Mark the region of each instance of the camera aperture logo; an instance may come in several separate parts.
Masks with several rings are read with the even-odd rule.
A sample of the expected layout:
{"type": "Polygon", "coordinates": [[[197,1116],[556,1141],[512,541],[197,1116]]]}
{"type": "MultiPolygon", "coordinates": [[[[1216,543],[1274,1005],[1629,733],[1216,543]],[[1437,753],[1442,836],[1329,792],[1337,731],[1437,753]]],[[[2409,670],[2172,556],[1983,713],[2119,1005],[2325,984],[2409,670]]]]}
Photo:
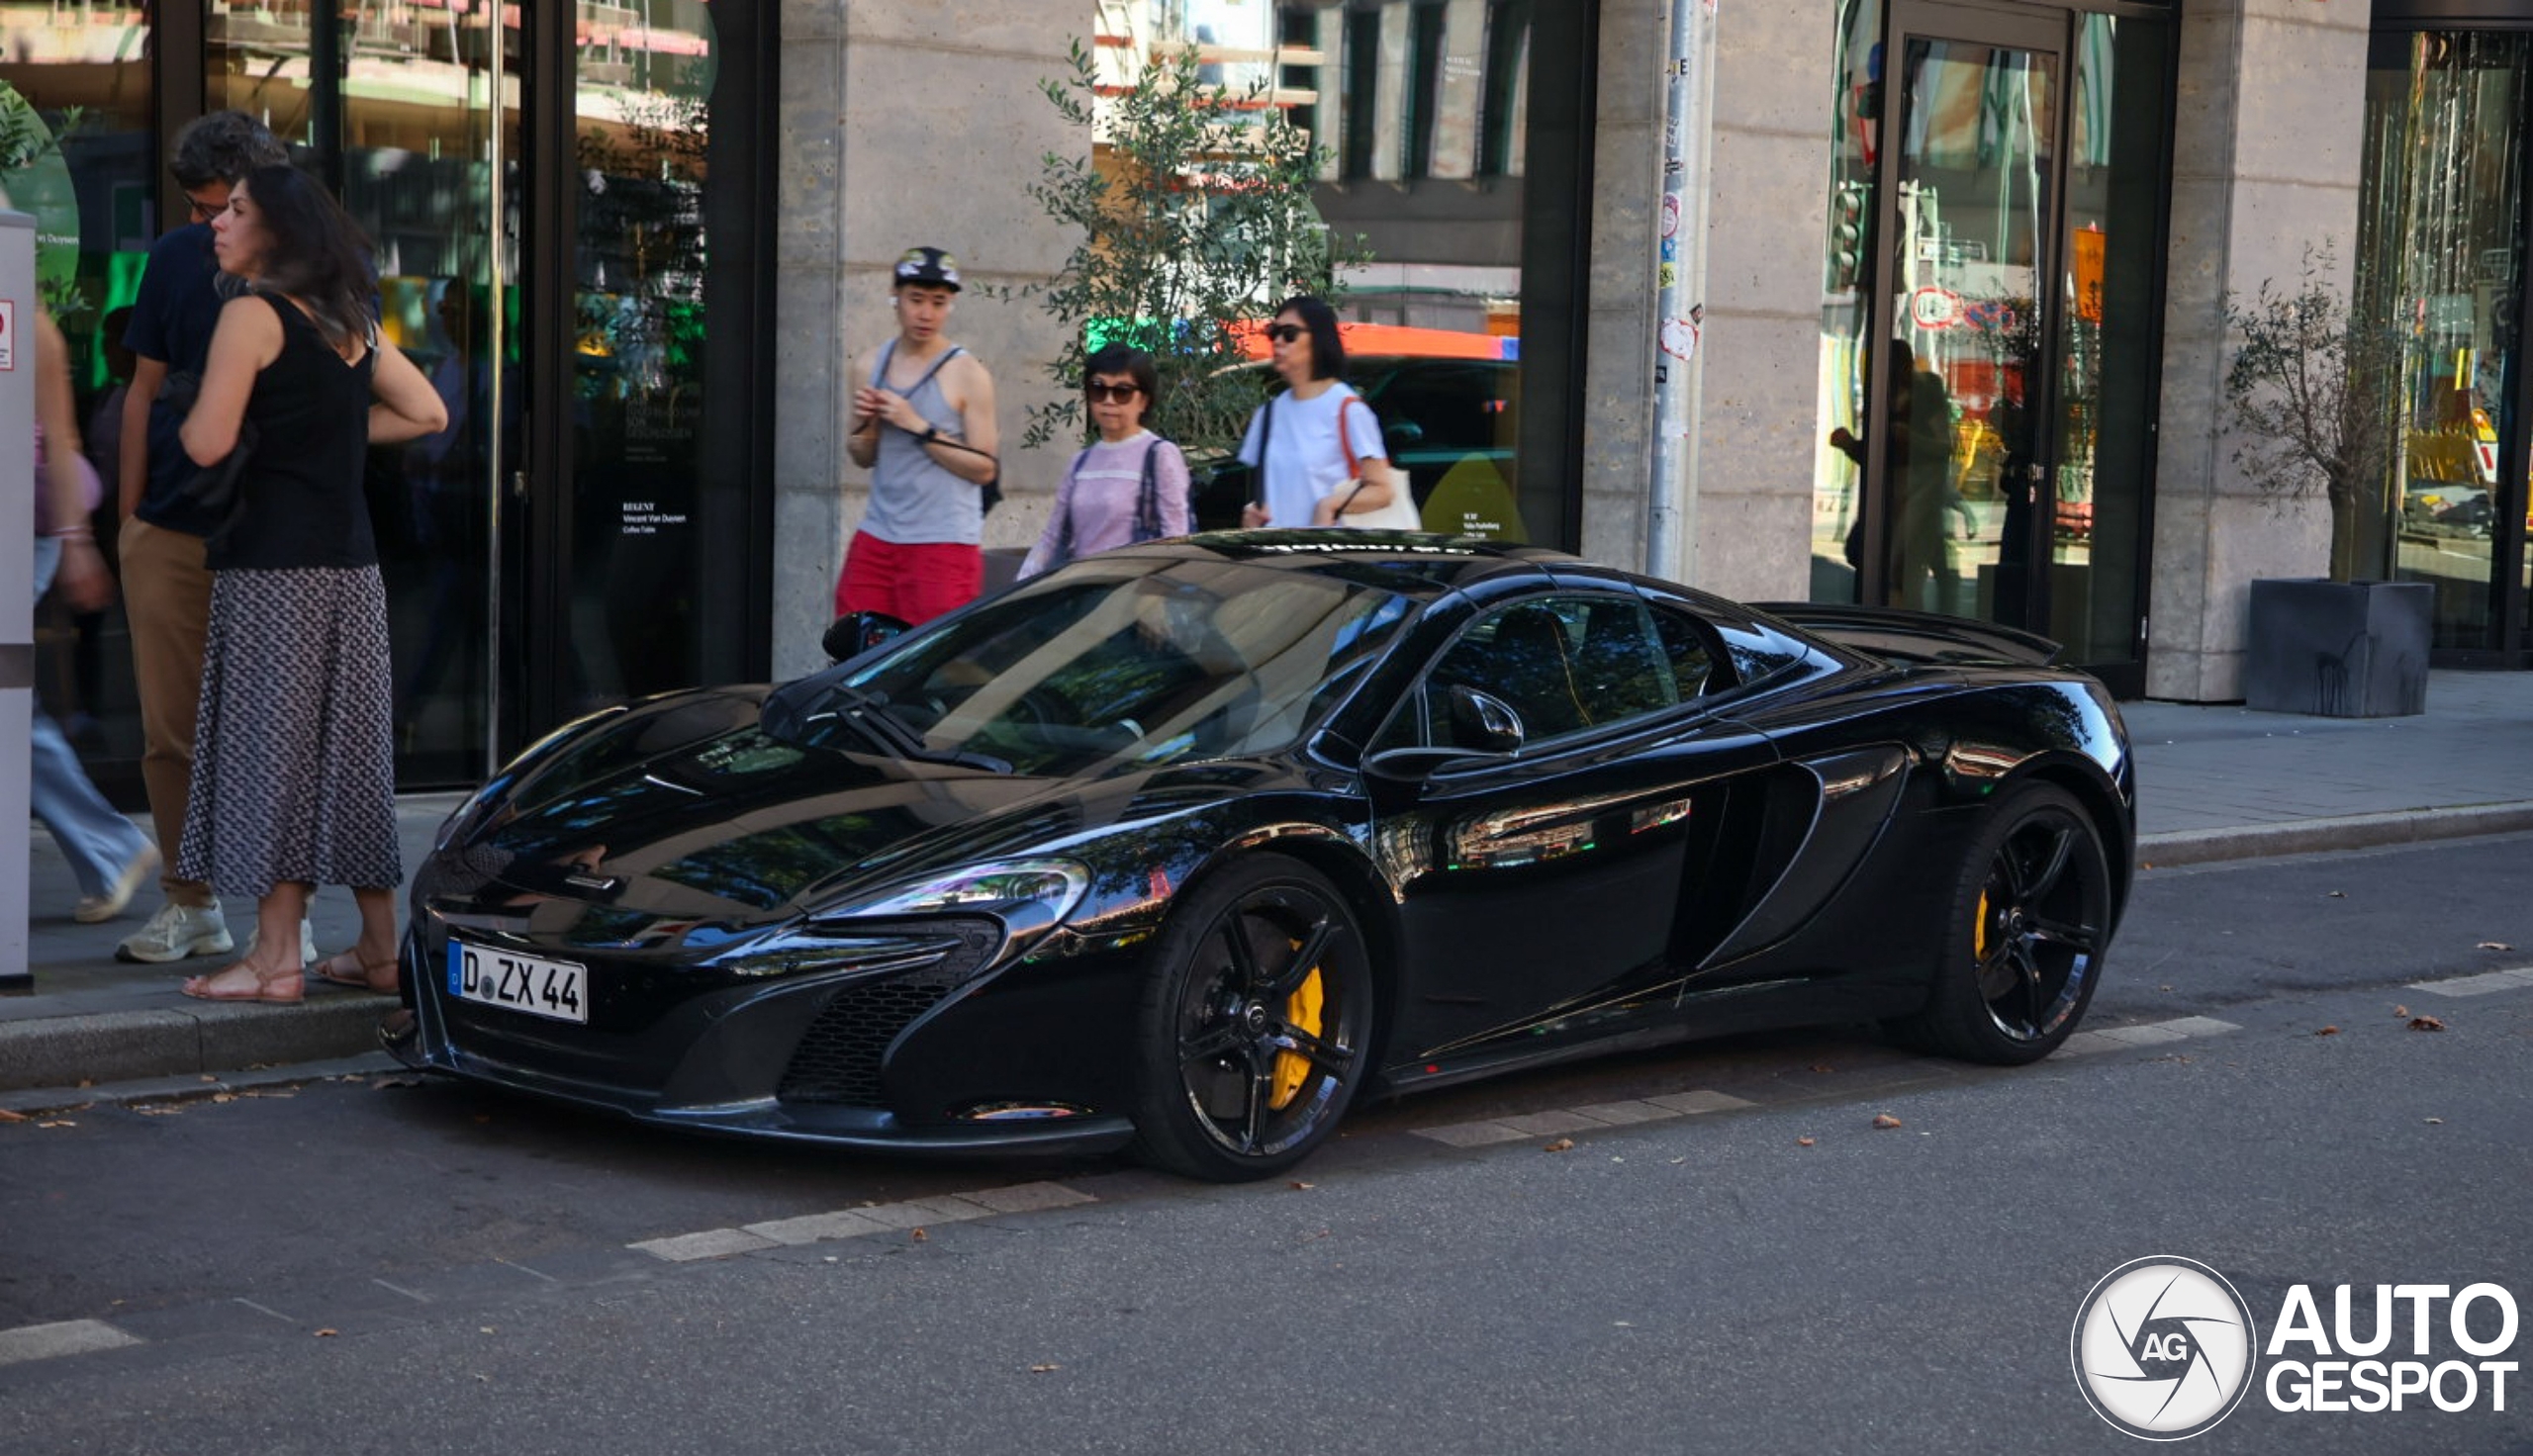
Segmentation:
{"type": "Polygon", "coordinates": [[[2100,1281],[2079,1309],[2070,1341],[2076,1381],[2098,1413],[2111,1425],[2139,1438],[2169,1442],[2196,1435],[2225,1419],[2248,1390],[2258,1340],[2248,1305],[2227,1281],[2207,1266],[2177,1256],[2152,1256],[2125,1263],[2100,1281]]]}

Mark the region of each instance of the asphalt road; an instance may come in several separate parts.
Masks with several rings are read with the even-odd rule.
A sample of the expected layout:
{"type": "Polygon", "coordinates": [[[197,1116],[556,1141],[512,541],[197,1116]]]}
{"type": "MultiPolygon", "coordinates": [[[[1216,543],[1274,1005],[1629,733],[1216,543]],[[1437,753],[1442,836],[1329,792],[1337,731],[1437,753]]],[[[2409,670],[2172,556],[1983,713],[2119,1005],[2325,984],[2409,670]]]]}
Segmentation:
{"type": "MultiPolygon", "coordinates": [[[[2105,1451],[2145,1449],[2093,1414],[2070,1374],[2069,1327],[2096,1280],[2142,1255],[2193,1257],[2233,1283],[2266,1343],[2292,1288],[2357,1287],[2362,1338],[2374,1285],[2498,1283],[2525,1309],[2507,1358],[2533,1366],[2533,980],[2466,996],[2412,988],[2533,964],[2524,838],[2145,873],[2089,1026],[2187,1029],[2008,1073],[1913,1058],[1856,1030],[1731,1040],[1369,1108],[1293,1181],[1216,1190],[1108,1164],[903,1164],[673,1138],[442,1084],[371,1077],[152,1109],[102,1105],[0,1131],[0,1441],[7,1452],[700,1451],[2105,1451]],[[1571,1113],[1680,1095],[1728,1110],[1559,1132],[1571,1113]],[[860,1209],[858,1235],[777,1244],[746,1226],[860,1209]],[[30,1353],[31,1326],[60,1341],[131,1340],[87,1353],[30,1353]],[[926,1201],[963,1193],[1034,1212],[926,1201]]],[[[2181,1450],[2319,1452],[2533,1451],[2533,1392],[2514,1375],[2500,1412],[2484,1385],[2470,1410],[2280,1412],[2257,1385],[2224,1422],[2181,1450]]],[[[2437,1307],[2427,1361],[2467,1357],[2437,1307]]],[[[2463,1333],[2493,1340],[2492,1304],[2463,1333]]]]}

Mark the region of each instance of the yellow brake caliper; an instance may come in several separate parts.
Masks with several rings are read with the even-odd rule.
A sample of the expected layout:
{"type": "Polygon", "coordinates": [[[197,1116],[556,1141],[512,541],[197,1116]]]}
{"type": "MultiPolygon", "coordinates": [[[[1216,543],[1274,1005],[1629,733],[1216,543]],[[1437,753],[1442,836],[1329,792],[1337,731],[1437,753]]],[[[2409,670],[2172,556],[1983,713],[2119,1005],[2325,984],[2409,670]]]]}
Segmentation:
{"type": "MultiPolygon", "coordinates": [[[[1291,1026],[1315,1039],[1321,1034],[1324,993],[1321,972],[1315,965],[1304,980],[1288,998],[1285,1009],[1285,1019],[1291,1026]]],[[[1277,1052],[1273,1070],[1273,1085],[1269,1103],[1271,1109],[1280,1111],[1290,1104],[1307,1078],[1310,1067],[1309,1058],[1298,1052],[1286,1050],[1277,1052]]],[[[1298,952],[1301,943],[1295,941],[1291,946],[1298,952]]]]}
{"type": "Polygon", "coordinates": [[[1974,962],[1981,967],[1985,965],[1989,924],[1989,898],[1983,887],[1978,904],[1974,926],[1974,962]]]}

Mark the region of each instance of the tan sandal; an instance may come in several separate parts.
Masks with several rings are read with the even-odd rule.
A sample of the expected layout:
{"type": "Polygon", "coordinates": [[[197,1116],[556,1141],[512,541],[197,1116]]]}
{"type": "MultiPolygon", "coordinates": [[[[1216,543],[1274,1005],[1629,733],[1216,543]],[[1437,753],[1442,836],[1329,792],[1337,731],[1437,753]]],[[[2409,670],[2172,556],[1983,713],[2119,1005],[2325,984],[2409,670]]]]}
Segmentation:
{"type": "Polygon", "coordinates": [[[352,950],[321,957],[309,965],[308,974],[316,979],[329,984],[365,990],[377,994],[395,994],[399,988],[399,962],[393,959],[373,964],[362,963],[352,950]]]}
{"type": "Polygon", "coordinates": [[[195,999],[228,1002],[255,1002],[275,1004],[299,1004],[303,999],[299,975],[289,973],[269,978],[239,962],[210,975],[189,977],[180,987],[182,994],[195,999]],[[234,982],[224,987],[222,978],[240,973],[250,979],[251,987],[242,987],[234,982]],[[277,994],[277,988],[288,987],[288,994],[277,994]]]}

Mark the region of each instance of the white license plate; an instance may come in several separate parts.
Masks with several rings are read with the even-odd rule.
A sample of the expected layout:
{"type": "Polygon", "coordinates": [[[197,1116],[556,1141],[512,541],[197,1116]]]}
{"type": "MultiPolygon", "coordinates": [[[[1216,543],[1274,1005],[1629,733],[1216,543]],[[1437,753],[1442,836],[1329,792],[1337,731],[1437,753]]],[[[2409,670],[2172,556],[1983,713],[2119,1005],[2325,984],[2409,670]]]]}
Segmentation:
{"type": "Polygon", "coordinates": [[[583,965],[467,945],[453,938],[447,944],[447,981],[449,993],[462,1000],[579,1024],[588,1023],[587,972],[583,965]]]}

